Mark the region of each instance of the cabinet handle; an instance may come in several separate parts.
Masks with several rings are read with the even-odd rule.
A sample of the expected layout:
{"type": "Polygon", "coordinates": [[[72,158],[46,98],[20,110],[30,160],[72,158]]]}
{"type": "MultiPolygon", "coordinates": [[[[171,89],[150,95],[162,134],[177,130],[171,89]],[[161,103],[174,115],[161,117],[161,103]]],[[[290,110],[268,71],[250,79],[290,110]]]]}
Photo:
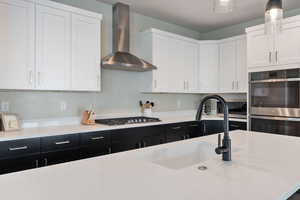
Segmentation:
{"type": "Polygon", "coordinates": [[[184,90],[186,90],[186,81],[184,81],[184,90]]]}
{"type": "Polygon", "coordinates": [[[38,72],[38,79],[37,77],[38,81],[38,84],[40,87],[41,83],[41,72],[38,72]]]}
{"type": "Polygon", "coordinates": [[[276,51],[275,54],[276,63],[278,63],[278,51],[276,51]]]}
{"type": "Polygon", "coordinates": [[[21,146],[23,147],[19,147],[9,148],[9,151],[13,151],[24,150],[28,149],[28,146],[21,146]]]}
{"type": "Polygon", "coordinates": [[[239,90],[239,81],[236,81],[236,89],[239,90]]]}
{"type": "Polygon", "coordinates": [[[181,127],[172,127],[173,130],[177,130],[183,128],[181,127]]]}
{"type": "Polygon", "coordinates": [[[272,52],[269,52],[269,63],[273,62],[272,61],[272,52]]]}
{"type": "Polygon", "coordinates": [[[157,86],[157,80],[154,80],[154,87],[156,90],[157,86]]]}
{"type": "Polygon", "coordinates": [[[232,83],[232,90],[234,90],[235,84],[233,80],[232,83]]]}
{"type": "Polygon", "coordinates": [[[230,125],[230,127],[236,128],[240,128],[240,126],[236,125],[230,125]]]}
{"type": "Polygon", "coordinates": [[[98,73],[97,78],[97,88],[100,88],[100,84],[101,86],[100,81],[100,75],[98,73]]]}
{"type": "Polygon", "coordinates": [[[55,142],[56,145],[59,145],[70,144],[70,141],[63,141],[59,142],[55,142]]]}
{"type": "Polygon", "coordinates": [[[37,169],[39,166],[39,160],[36,160],[35,163],[37,169]]]}
{"type": "Polygon", "coordinates": [[[198,127],[198,125],[194,124],[196,125],[190,125],[190,127],[198,127]]]}
{"type": "Polygon", "coordinates": [[[189,90],[189,81],[186,81],[187,85],[187,90],[189,90]]]}
{"type": "Polygon", "coordinates": [[[143,147],[147,147],[147,145],[145,141],[143,141],[143,147]]]}
{"type": "Polygon", "coordinates": [[[49,165],[48,164],[48,159],[46,157],[44,160],[45,166],[49,165]]]}
{"type": "Polygon", "coordinates": [[[105,138],[102,136],[98,137],[92,137],[91,140],[101,140],[105,138]]]}
{"type": "Polygon", "coordinates": [[[108,149],[108,154],[111,154],[112,152],[112,150],[110,146],[108,149]]]}
{"type": "Polygon", "coordinates": [[[29,70],[29,84],[32,85],[33,83],[33,70],[29,70]]]}

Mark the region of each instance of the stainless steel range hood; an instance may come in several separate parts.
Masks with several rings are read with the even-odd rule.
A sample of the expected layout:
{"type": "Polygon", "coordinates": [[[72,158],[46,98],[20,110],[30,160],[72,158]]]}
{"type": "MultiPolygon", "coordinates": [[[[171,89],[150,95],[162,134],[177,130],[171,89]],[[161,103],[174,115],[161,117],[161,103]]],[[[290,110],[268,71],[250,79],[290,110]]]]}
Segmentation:
{"type": "Polygon", "coordinates": [[[130,43],[129,37],[130,35],[130,9],[128,5],[121,3],[116,3],[113,7],[113,53],[103,58],[102,63],[102,67],[106,69],[119,70],[134,71],[138,71],[140,72],[153,70],[158,68],[153,65],[129,53],[130,43]]]}

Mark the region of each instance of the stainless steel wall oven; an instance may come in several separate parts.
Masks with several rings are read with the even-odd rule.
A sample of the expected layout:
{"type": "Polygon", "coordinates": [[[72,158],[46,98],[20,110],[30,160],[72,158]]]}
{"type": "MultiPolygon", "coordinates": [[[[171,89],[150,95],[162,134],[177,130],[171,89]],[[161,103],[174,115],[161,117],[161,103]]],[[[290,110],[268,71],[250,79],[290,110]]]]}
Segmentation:
{"type": "Polygon", "coordinates": [[[300,69],[290,69],[286,70],[272,71],[250,73],[249,95],[250,129],[254,131],[259,131],[278,134],[293,135],[300,135],[300,69]]]}

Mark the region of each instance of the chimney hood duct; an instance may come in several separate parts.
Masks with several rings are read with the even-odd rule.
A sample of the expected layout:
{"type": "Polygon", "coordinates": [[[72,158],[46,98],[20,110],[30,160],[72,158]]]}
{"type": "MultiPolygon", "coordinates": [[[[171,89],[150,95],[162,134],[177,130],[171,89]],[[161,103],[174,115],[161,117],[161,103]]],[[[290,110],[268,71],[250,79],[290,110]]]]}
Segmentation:
{"type": "Polygon", "coordinates": [[[130,12],[130,9],[128,5],[121,3],[116,3],[113,7],[113,53],[107,56],[102,59],[102,67],[105,69],[121,70],[130,71],[137,71],[142,72],[157,69],[155,66],[129,53],[130,39],[129,41],[130,25],[129,27],[130,20],[129,16],[130,12]]]}

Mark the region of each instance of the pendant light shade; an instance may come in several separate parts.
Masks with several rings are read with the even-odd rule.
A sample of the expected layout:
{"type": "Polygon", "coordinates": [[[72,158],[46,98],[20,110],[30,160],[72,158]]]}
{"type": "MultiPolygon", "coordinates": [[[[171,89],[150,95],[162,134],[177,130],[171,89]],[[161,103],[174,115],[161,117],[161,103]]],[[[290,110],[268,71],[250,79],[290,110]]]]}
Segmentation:
{"type": "Polygon", "coordinates": [[[219,13],[225,13],[232,12],[234,7],[234,0],[213,0],[213,8],[214,12],[219,13]]]}
{"type": "Polygon", "coordinates": [[[269,35],[272,35],[280,33],[282,31],[282,27],[283,13],[282,0],[269,0],[266,6],[265,17],[265,33],[269,35]]]}

